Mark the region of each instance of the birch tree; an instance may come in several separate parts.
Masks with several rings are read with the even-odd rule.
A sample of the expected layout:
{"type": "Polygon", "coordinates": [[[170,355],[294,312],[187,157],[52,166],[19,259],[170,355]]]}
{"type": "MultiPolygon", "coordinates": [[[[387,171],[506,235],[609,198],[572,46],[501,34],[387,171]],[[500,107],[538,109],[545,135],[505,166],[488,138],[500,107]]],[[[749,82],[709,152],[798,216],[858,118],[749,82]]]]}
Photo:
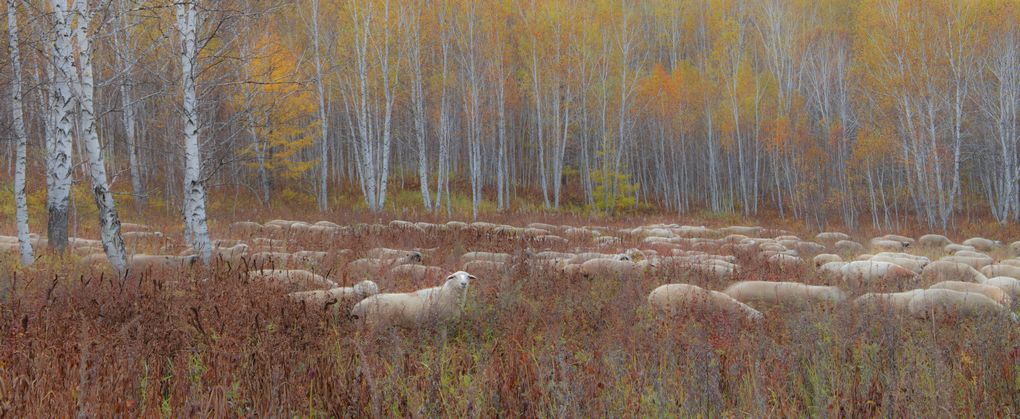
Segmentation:
{"type": "Polygon", "coordinates": [[[23,104],[22,72],[17,19],[17,0],[7,0],[7,18],[9,38],[9,49],[13,72],[13,76],[11,84],[13,128],[15,137],[14,192],[17,231],[21,263],[26,266],[33,262],[33,249],[29,234],[27,197],[25,192],[26,180],[26,151],[27,137],[24,120],[23,104]]]}
{"type": "Polygon", "coordinates": [[[315,71],[315,80],[318,96],[319,114],[321,133],[319,157],[320,161],[319,179],[317,200],[320,211],[325,211],[328,206],[328,192],[327,188],[328,172],[328,142],[329,129],[323,78],[320,50],[319,11],[319,0],[311,0],[311,13],[315,71]]]}
{"type": "Polygon", "coordinates": [[[199,124],[198,103],[196,87],[197,45],[196,35],[199,17],[197,7],[199,2],[195,0],[185,0],[175,5],[176,22],[181,44],[180,54],[182,72],[184,141],[185,146],[184,193],[185,234],[187,240],[206,263],[210,260],[212,251],[206,219],[206,192],[202,175],[199,142],[199,124]]]}
{"type": "Polygon", "coordinates": [[[65,0],[51,0],[54,31],[52,54],[52,84],[50,90],[54,128],[47,152],[48,182],[47,200],[48,216],[48,242],[50,247],[63,253],[68,243],[68,228],[72,179],[72,138],[74,126],[73,113],[75,98],[73,91],[73,82],[76,72],[72,56],[71,35],[71,15],[65,0]]]}
{"type": "Polygon", "coordinates": [[[99,213],[99,221],[101,240],[105,251],[112,266],[123,273],[126,264],[125,247],[120,232],[120,221],[108,183],[106,170],[96,124],[94,97],[95,84],[93,75],[92,54],[89,26],[91,15],[87,0],[75,0],[74,5],[78,20],[75,30],[76,39],[78,44],[80,77],[78,77],[77,89],[82,137],[85,146],[93,194],[99,213]]]}

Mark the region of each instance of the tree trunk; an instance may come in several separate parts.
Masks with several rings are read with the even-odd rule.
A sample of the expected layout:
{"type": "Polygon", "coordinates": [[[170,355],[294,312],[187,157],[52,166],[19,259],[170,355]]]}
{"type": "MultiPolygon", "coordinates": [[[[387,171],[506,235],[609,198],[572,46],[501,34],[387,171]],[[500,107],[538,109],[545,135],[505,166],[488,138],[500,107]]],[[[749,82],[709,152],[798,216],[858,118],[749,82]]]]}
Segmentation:
{"type": "Polygon", "coordinates": [[[71,186],[72,182],[72,141],[74,97],[72,87],[75,71],[72,56],[70,21],[70,14],[65,0],[51,0],[55,22],[55,36],[52,52],[53,70],[51,91],[53,104],[52,108],[54,125],[53,139],[47,156],[49,173],[48,208],[48,242],[50,247],[60,252],[64,251],[68,242],[68,228],[71,186]]]}
{"type": "Polygon", "coordinates": [[[211,246],[206,217],[206,193],[201,171],[201,158],[199,144],[199,119],[195,76],[197,60],[196,32],[198,23],[197,0],[176,3],[176,22],[181,38],[182,48],[181,52],[185,154],[184,191],[186,231],[189,240],[195,252],[199,254],[204,262],[208,264],[211,256],[211,246]]]}
{"type": "Polygon", "coordinates": [[[126,265],[126,258],[124,244],[120,234],[120,221],[108,183],[107,175],[97,130],[94,105],[94,79],[91,58],[91,44],[88,33],[91,14],[86,0],[76,0],[74,4],[78,19],[78,24],[75,30],[79,53],[80,75],[77,86],[79,102],[81,130],[89,165],[89,173],[93,192],[99,214],[100,237],[105,251],[112,266],[120,272],[124,272],[126,265]]]}
{"type": "Polygon", "coordinates": [[[20,256],[22,265],[30,265],[33,261],[33,250],[29,235],[28,212],[27,199],[25,191],[26,177],[26,152],[27,136],[24,123],[23,108],[22,75],[16,12],[18,3],[14,0],[7,0],[7,11],[10,57],[13,69],[13,78],[11,83],[13,126],[16,144],[16,155],[14,165],[14,194],[16,210],[16,222],[20,256]]]}

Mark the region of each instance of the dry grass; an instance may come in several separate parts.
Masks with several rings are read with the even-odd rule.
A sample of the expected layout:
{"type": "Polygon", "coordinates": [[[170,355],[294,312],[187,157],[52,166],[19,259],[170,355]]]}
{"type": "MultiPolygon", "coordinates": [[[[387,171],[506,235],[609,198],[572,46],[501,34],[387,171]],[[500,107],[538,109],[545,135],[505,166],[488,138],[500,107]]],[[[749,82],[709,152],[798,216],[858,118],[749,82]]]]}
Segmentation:
{"type": "MultiPolygon", "coordinates": [[[[657,319],[644,302],[649,291],[663,283],[686,282],[720,290],[727,284],[666,272],[627,282],[612,278],[583,279],[525,267],[477,281],[470,290],[465,315],[444,333],[393,331],[380,336],[364,336],[348,321],[287,301],[280,290],[249,281],[236,268],[221,265],[161,276],[145,274],[121,280],[49,255],[30,268],[15,268],[15,257],[0,258],[0,416],[245,416],[544,416],[591,417],[614,416],[969,416],[996,417],[1020,415],[1020,327],[1005,321],[984,323],[960,321],[938,324],[899,320],[883,313],[864,313],[842,306],[790,313],[770,311],[762,325],[753,329],[724,318],[657,319]]],[[[330,243],[298,239],[304,249],[352,248],[356,254],[374,246],[442,248],[426,262],[455,270],[457,256],[466,249],[522,253],[525,243],[470,233],[428,236],[389,233],[377,236],[348,236],[330,243]]],[[[658,219],[597,220],[505,215],[494,220],[519,225],[532,221],[608,224],[653,222],[658,219]]],[[[764,266],[746,263],[742,279],[780,278],[764,266]]],[[[320,217],[344,224],[377,220],[372,214],[356,213],[320,217]]],[[[396,280],[379,283],[384,291],[413,289],[421,285],[396,280]]],[[[269,220],[271,214],[236,214],[237,219],[269,220]]],[[[332,270],[331,277],[348,284],[358,280],[332,270]]],[[[222,237],[226,221],[213,226],[222,237]]],[[[804,282],[819,281],[805,272],[804,282]]]]}

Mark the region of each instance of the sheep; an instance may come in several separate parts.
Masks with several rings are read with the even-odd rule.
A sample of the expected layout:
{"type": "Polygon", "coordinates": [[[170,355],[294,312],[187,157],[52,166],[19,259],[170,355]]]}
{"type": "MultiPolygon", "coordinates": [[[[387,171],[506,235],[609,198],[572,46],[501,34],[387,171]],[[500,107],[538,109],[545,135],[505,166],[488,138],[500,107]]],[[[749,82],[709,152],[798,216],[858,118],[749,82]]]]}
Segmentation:
{"type": "Polygon", "coordinates": [[[903,242],[899,241],[886,239],[882,238],[873,238],[870,242],[872,248],[884,251],[896,251],[901,250],[906,246],[903,242]]]}
{"type": "Polygon", "coordinates": [[[847,263],[840,268],[840,271],[843,281],[848,283],[853,287],[872,285],[891,285],[898,288],[905,284],[911,283],[916,279],[917,275],[912,271],[894,263],[868,260],[866,261],[855,261],[847,263]]]}
{"type": "Polygon", "coordinates": [[[838,255],[832,254],[820,254],[815,256],[812,260],[816,267],[820,267],[830,262],[842,262],[842,258],[838,255]]]}
{"type": "Polygon", "coordinates": [[[462,270],[448,276],[442,286],[424,289],[409,293],[395,293],[377,294],[366,298],[357,303],[351,311],[351,316],[362,326],[369,329],[377,329],[392,326],[411,329],[442,325],[458,316],[462,309],[470,282],[478,278],[462,270]]]}
{"type": "Polygon", "coordinates": [[[1008,277],[994,277],[988,279],[984,284],[998,287],[1004,291],[1016,302],[1020,297],[1020,280],[1008,277]]]}
{"type": "Polygon", "coordinates": [[[826,247],[820,244],[808,241],[799,241],[791,248],[802,255],[816,255],[825,252],[826,247]]]}
{"type": "Polygon", "coordinates": [[[257,246],[261,248],[278,249],[284,249],[287,244],[285,240],[273,239],[260,237],[256,237],[251,239],[252,245],[257,246]]]}
{"type": "Polygon", "coordinates": [[[985,252],[994,250],[994,249],[1002,246],[1002,242],[979,237],[975,237],[966,240],[961,243],[967,246],[971,246],[980,251],[984,251],[985,252]]]}
{"type": "Polygon", "coordinates": [[[743,303],[748,304],[753,307],[757,304],[797,307],[807,304],[834,304],[846,300],[846,294],[838,288],[829,286],[815,286],[792,282],[746,281],[741,281],[726,288],[723,293],[743,303]]]}
{"type": "Polygon", "coordinates": [[[313,265],[317,266],[322,264],[324,260],[328,257],[328,253],[324,251],[314,251],[305,250],[292,253],[291,256],[290,261],[306,265],[313,265]]]}
{"type": "Polygon", "coordinates": [[[760,235],[764,229],[764,228],[757,226],[732,226],[728,227],[720,228],[719,231],[723,234],[738,234],[750,237],[760,235]]]}
{"type": "Polygon", "coordinates": [[[898,265],[917,273],[921,273],[926,263],[915,259],[909,258],[896,257],[892,256],[879,254],[868,258],[868,260],[878,262],[886,262],[898,265]]]}
{"type": "Polygon", "coordinates": [[[985,266],[980,269],[981,273],[990,278],[999,276],[1020,279],[1020,267],[1004,264],[994,264],[992,265],[985,266]]]}
{"type": "Polygon", "coordinates": [[[658,312],[668,315],[687,312],[700,316],[711,317],[717,313],[723,314],[751,322],[757,322],[763,319],[762,313],[747,305],[723,293],[685,284],[667,284],[655,288],[648,296],[649,305],[658,312]]]}
{"type": "Polygon", "coordinates": [[[997,316],[1006,312],[1005,308],[988,297],[982,294],[944,289],[929,289],[919,293],[911,299],[908,309],[911,316],[921,319],[943,320],[953,316],[960,316],[966,318],[984,318],[997,316]]]}
{"type": "Polygon", "coordinates": [[[841,254],[857,254],[862,253],[866,250],[863,245],[854,241],[846,240],[840,240],[835,243],[833,247],[834,251],[841,254]]]}
{"type": "Polygon", "coordinates": [[[198,256],[192,255],[187,256],[165,255],[155,255],[137,254],[128,258],[127,263],[127,270],[140,273],[148,271],[159,272],[177,271],[194,265],[198,261],[198,256]]]}
{"type": "Polygon", "coordinates": [[[441,278],[444,272],[442,268],[434,266],[430,266],[411,264],[397,265],[389,270],[388,276],[392,278],[400,277],[409,279],[415,283],[419,283],[430,282],[435,279],[441,278]]]}
{"type": "Polygon", "coordinates": [[[269,266],[282,268],[287,266],[292,256],[290,253],[282,252],[263,251],[254,253],[250,256],[250,263],[260,267],[269,266]]]}
{"type": "Polygon", "coordinates": [[[568,263],[573,264],[582,264],[590,260],[597,259],[611,259],[619,261],[629,261],[631,260],[629,256],[625,254],[609,254],[590,252],[577,254],[570,259],[569,258],[568,263]]]}
{"type": "Polygon", "coordinates": [[[959,251],[976,251],[977,249],[971,246],[961,245],[963,244],[957,244],[953,243],[945,246],[943,250],[947,253],[953,254],[959,251]]]}
{"type": "Polygon", "coordinates": [[[584,276],[589,278],[596,277],[607,277],[611,276],[621,279],[626,279],[637,278],[653,265],[647,261],[633,262],[624,260],[608,259],[601,258],[599,259],[592,259],[580,264],[580,271],[584,276]]]}
{"type": "Polygon", "coordinates": [[[339,286],[333,281],[325,278],[317,274],[304,270],[270,269],[263,269],[261,270],[249,271],[248,276],[253,279],[258,279],[278,284],[284,286],[290,292],[311,290],[318,289],[330,289],[339,286]]]}
{"type": "Polygon", "coordinates": [[[330,228],[334,228],[338,229],[343,227],[342,226],[338,224],[331,222],[323,220],[321,221],[317,221],[312,225],[330,228]]]}
{"type": "Polygon", "coordinates": [[[1000,262],[997,263],[1001,265],[1006,265],[1020,267],[1020,259],[1006,259],[998,261],[1000,262]]]}
{"type": "Polygon", "coordinates": [[[948,245],[952,244],[952,241],[945,236],[936,234],[926,234],[919,237],[917,243],[919,246],[933,248],[943,248],[948,245]]]}
{"type": "Polygon", "coordinates": [[[956,281],[944,281],[932,285],[927,289],[945,289],[963,292],[968,292],[981,294],[1006,307],[1012,306],[1012,298],[1004,289],[991,285],[968,282],[956,281]]]}
{"type": "Polygon", "coordinates": [[[465,264],[469,262],[478,260],[481,261],[487,261],[496,262],[504,264],[508,264],[512,262],[512,255],[505,253],[479,252],[469,252],[462,255],[460,259],[461,264],[465,264]]]}
{"type": "Polygon", "coordinates": [[[402,250],[383,248],[375,248],[368,250],[365,254],[365,258],[378,259],[401,259],[405,260],[409,263],[421,263],[423,260],[423,256],[420,252],[412,250],[402,250]]]}
{"type": "Polygon", "coordinates": [[[509,265],[498,262],[483,260],[474,260],[466,263],[462,265],[462,270],[470,272],[475,272],[485,277],[498,277],[507,271],[509,265]]]}
{"type": "Polygon", "coordinates": [[[860,296],[854,300],[854,306],[872,309],[886,309],[896,314],[901,315],[908,314],[910,301],[916,296],[924,290],[916,289],[913,290],[893,293],[867,293],[860,296]]]}
{"type": "Polygon", "coordinates": [[[776,268],[781,271],[791,271],[799,269],[803,266],[803,261],[801,258],[787,254],[776,254],[766,258],[766,263],[772,267],[776,268]]]}
{"type": "Polygon", "coordinates": [[[703,260],[696,263],[683,266],[687,270],[696,274],[713,279],[720,280],[726,280],[731,278],[739,272],[739,266],[735,264],[720,260],[703,260]]]}
{"type": "Polygon", "coordinates": [[[375,277],[389,272],[393,267],[406,264],[413,264],[407,258],[389,259],[382,259],[364,258],[354,260],[347,264],[346,269],[348,277],[356,278],[375,277]]]}
{"type": "Polygon", "coordinates": [[[969,265],[945,260],[938,260],[928,265],[922,270],[921,277],[925,282],[961,281],[977,283],[983,283],[987,281],[987,277],[983,274],[969,265]]]}
{"type": "Polygon", "coordinates": [[[835,281],[842,280],[843,276],[843,267],[848,263],[841,261],[832,261],[824,264],[818,267],[817,272],[820,277],[828,281],[835,281]]]}
{"type": "Polygon", "coordinates": [[[914,244],[915,240],[911,238],[900,235],[891,234],[887,234],[879,238],[881,239],[895,241],[902,243],[903,247],[908,247],[914,244]]]}
{"type": "Polygon", "coordinates": [[[961,263],[966,264],[975,268],[979,269],[985,266],[990,265],[994,263],[993,259],[989,257],[979,257],[959,256],[950,256],[939,259],[943,261],[948,261],[961,263]]]}
{"type": "Polygon", "coordinates": [[[328,309],[335,314],[342,311],[346,314],[349,308],[358,302],[366,298],[379,293],[378,285],[374,282],[369,280],[365,280],[358,283],[351,287],[337,287],[326,290],[320,290],[300,291],[289,293],[287,297],[294,301],[302,303],[311,308],[318,309],[328,309]]]}
{"type": "Polygon", "coordinates": [[[550,251],[544,251],[534,254],[532,257],[533,260],[555,260],[557,259],[568,260],[572,258],[577,255],[570,253],[550,251]]]}
{"type": "Polygon", "coordinates": [[[823,232],[815,235],[815,240],[822,242],[827,242],[834,243],[843,240],[850,240],[850,236],[844,233],[838,232],[823,232]]]}

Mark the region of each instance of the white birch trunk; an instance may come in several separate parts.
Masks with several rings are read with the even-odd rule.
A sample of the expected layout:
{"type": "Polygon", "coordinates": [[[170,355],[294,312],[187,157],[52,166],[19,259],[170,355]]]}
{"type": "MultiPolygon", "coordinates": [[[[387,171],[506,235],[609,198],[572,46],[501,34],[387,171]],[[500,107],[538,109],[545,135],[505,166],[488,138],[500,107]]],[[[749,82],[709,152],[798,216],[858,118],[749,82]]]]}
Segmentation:
{"type": "Polygon", "coordinates": [[[10,57],[13,69],[13,78],[11,84],[13,123],[16,146],[14,182],[14,194],[16,210],[16,221],[20,255],[22,265],[30,265],[33,261],[33,251],[29,233],[27,198],[25,193],[26,175],[26,150],[27,136],[24,123],[23,108],[22,74],[16,13],[17,9],[17,4],[15,0],[7,0],[7,10],[10,57]]]}
{"type": "Polygon", "coordinates": [[[51,92],[54,127],[50,150],[47,156],[49,185],[47,205],[48,209],[48,243],[54,249],[61,252],[65,249],[68,241],[68,228],[72,174],[72,132],[74,128],[73,113],[75,99],[72,89],[75,72],[72,56],[70,18],[66,0],[50,0],[53,11],[55,34],[52,52],[53,70],[51,92]]]}
{"type": "Polygon", "coordinates": [[[184,192],[186,233],[193,248],[207,264],[211,256],[211,247],[207,225],[205,204],[206,194],[201,173],[201,160],[198,133],[199,128],[197,95],[195,81],[195,68],[197,57],[196,32],[198,23],[197,0],[176,3],[176,20],[182,43],[181,53],[183,100],[185,155],[184,192]]]}
{"type": "Polygon", "coordinates": [[[327,120],[320,51],[319,29],[318,22],[319,0],[312,0],[312,18],[314,49],[314,54],[316,73],[316,84],[318,96],[320,125],[321,125],[319,186],[317,197],[318,205],[320,211],[325,211],[328,207],[328,191],[327,187],[328,171],[328,118],[327,120]]]}
{"type": "Polygon", "coordinates": [[[91,15],[86,0],[74,0],[75,11],[78,16],[78,24],[75,30],[79,53],[79,65],[80,75],[77,87],[78,92],[81,130],[88,160],[89,172],[92,188],[99,214],[101,242],[112,266],[122,273],[126,264],[124,244],[120,234],[120,221],[108,183],[105,166],[97,130],[94,105],[94,79],[91,58],[91,43],[88,32],[91,15]]]}

